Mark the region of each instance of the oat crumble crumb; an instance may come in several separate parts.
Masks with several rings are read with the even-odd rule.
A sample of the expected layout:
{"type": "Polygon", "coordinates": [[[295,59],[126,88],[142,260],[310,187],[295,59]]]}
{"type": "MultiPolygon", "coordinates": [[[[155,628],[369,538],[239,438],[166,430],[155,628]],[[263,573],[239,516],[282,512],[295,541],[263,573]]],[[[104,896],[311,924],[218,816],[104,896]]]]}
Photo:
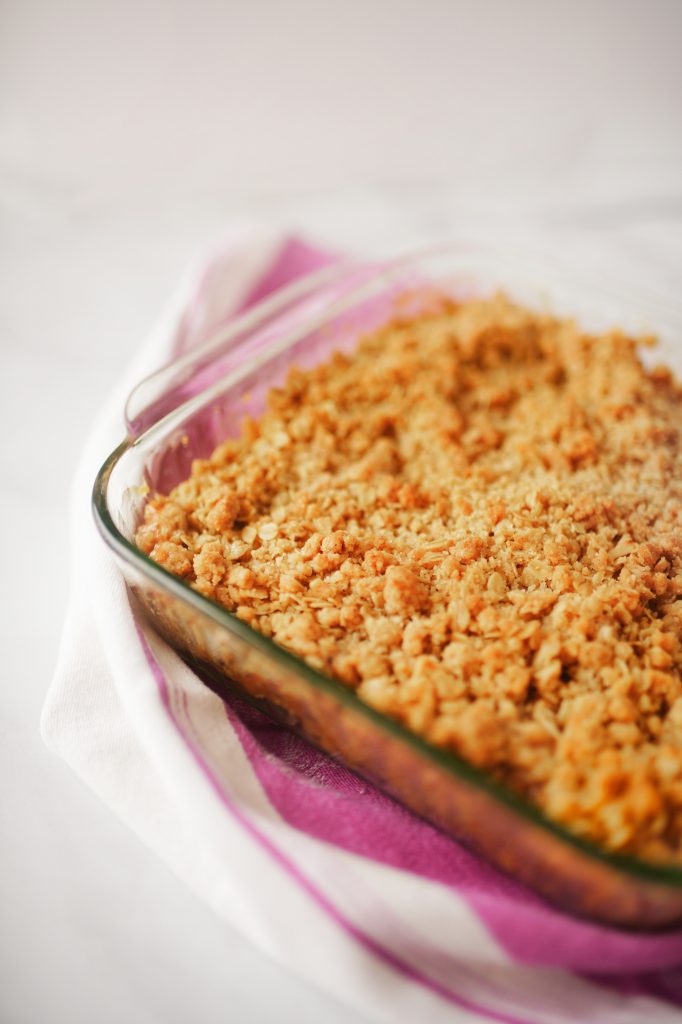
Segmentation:
{"type": "Polygon", "coordinates": [[[136,542],[150,557],[320,669],[337,677],[371,705],[486,770],[576,832],[605,846],[654,859],[682,859],[682,387],[667,368],[644,369],[635,342],[618,331],[589,335],[572,322],[530,312],[502,297],[442,305],[415,319],[398,319],[362,339],[353,357],[339,354],[314,370],[293,369],[283,387],[271,392],[263,418],[245,422],[241,438],[226,441],[168,496],[150,495],[136,542]]]}

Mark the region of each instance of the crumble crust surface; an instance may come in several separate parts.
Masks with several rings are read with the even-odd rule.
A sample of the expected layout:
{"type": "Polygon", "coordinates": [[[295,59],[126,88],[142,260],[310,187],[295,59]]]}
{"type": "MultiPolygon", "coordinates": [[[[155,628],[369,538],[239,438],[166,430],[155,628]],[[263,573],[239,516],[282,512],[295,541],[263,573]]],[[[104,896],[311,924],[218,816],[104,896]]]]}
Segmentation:
{"type": "Polygon", "coordinates": [[[245,421],[240,439],[225,441],[168,495],[151,495],[135,541],[150,557],[315,667],[343,681],[369,704],[505,782],[557,821],[608,848],[660,860],[682,859],[682,385],[665,368],[644,369],[634,340],[617,331],[587,335],[573,322],[531,312],[498,296],[443,308],[411,320],[395,320],[361,340],[353,356],[339,355],[312,371],[291,370],[283,388],[271,391],[263,418],[245,421]]]}

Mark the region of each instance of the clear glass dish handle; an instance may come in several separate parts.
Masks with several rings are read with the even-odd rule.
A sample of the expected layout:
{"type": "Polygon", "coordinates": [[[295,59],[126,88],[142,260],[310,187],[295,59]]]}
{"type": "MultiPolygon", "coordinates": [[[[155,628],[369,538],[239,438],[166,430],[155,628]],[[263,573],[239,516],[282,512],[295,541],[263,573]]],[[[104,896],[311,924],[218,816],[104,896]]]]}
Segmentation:
{"type": "MultiPolygon", "coordinates": [[[[210,378],[214,381],[239,363],[241,353],[252,353],[295,324],[300,325],[340,307],[334,305],[355,292],[380,285],[383,277],[410,265],[413,256],[366,262],[343,260],[308,274],[283,287],[253,307],[229,320],[199,345],[142,380],[131,392],[125,405],[125,419],[130,437],[136,438],[200,392],[210,378]]],[[[557,261],[534,255],[534,259],[510,260],[509,255],[486,246],[440,243],[425,249],[422,256],[451,258],[459,249],[466,272],[456,275],[466,294],[482,269],[488,273],[503,266],[507,278],[513,281],[518,276],[519,288],[510,287],[510,294],[533,305],[529,288],[539,267],[542,272],[537,279],[552,283],[546,298],[557,313],[581,315],[576,299],[579,294],[585,300],[597,298],[601,309],[599,330],[617,325],[636,333],[644,333],[656,323],[664,343],[658,351],[680,374],[682,370],[680,341],[682,322],[680,309],[638,287],[628,290],[628,298],[637,308],[631,323],[623,323],[622,290],[597,285],[589,280],[582,281],[578,292],[575,277],[557,261]]]]}
{"type": "Polygon", "coordinates": [[[197,393],[201,387],[202,374],[210,367],[217,367],[225,357],[235,356],[241,346],[271,336],[286,317],[292,316],[298,307],[306,306],[306,315],[310,315],[315,296],[319,296],[319,304],[328,303],[330,298],[342,285],[344,290],[354,286],[361,271],[352,261],[341,260],[334,264],[312,272],[285,286],[247,311],[237,315],[198,346],[179,358],[165,365],[138,383],[128,397],[125,407],[125,421],[130,436],[137,437],[197,393]]]}

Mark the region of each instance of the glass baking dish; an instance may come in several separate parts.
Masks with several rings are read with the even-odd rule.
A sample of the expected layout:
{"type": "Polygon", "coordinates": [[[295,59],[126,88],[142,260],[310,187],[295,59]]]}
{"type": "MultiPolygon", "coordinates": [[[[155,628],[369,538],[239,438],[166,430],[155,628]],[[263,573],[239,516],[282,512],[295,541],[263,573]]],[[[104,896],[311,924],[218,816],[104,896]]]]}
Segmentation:
{"type": "Polygon", "coordinates": [[[95,520],[131,588],[159,633],[192,664],[221,696],[234,690],[406,805],[477,851],[507,873],[573,913],[622,927],[654,930],[682,921],[682,868],[611,854],[573,835],[524,800],[453,753],[435,747],[365,704],[343,684],[322,674],[162,568],[134,546],[133,539],[149,489],[166,492],[188,475],[193,457],[206,457],[221,440],[237,434],[244,414],[258,415],[270,388],[281,383],[290,366],[308,367],[327,359],[334,350],[351,351],[359,336],[396,314],[412,314],[428,308],[435,294],[460,298],[502,290],[533,308],[575,317],[588,330],[618,327],[633,333],[656,333],[660,340],[654,358],[682,370],[682,310],[631,287],[600,288],[542,260],[479,245],[448,245],[380,264],[341,263],[291,285],[217,331],[205,344],[142,382],[131,395],[126,410],[129,435],[100,468],[93,494],[95,520]]]}

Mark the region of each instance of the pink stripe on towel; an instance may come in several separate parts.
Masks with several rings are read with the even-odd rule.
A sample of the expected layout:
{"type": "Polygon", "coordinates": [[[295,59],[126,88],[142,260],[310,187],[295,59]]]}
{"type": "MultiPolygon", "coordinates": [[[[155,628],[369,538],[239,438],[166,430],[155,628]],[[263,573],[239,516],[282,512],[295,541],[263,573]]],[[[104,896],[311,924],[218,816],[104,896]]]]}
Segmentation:
{"type": "Polygon", "coordinates": [[[173,707],[166,676],[154,656],[141,630],[137,625],[137,632],[146,660],[157,686],[162,703],[171,721],[205,777],[225,808],[231,815],[308,894],[347,934],[367,950],[401,975],[421,985],[450,1003],[504,1024],[529,1024],[521,1018],[485,1008],[454,992],[421,972],[375,940],[346,917],[328,898],[300,869],[295,863],[266,836],[228,795],[207,762],[198,745],[183,728],[173,707]]]}
{"type": "Polygon", "coordinates": [[[515,959],[525,963],[612,974],[670,969],[682,964],[682,930],[656,934],[639,934],[602,926],[567,915],[504,875],[469,851],[380,792],[244,702],[232,700],[229,716],[259,779],[273,805],[287,822],[314,836],[379,861],[452,886],[468,900],[504,948],[515,959]]]}

